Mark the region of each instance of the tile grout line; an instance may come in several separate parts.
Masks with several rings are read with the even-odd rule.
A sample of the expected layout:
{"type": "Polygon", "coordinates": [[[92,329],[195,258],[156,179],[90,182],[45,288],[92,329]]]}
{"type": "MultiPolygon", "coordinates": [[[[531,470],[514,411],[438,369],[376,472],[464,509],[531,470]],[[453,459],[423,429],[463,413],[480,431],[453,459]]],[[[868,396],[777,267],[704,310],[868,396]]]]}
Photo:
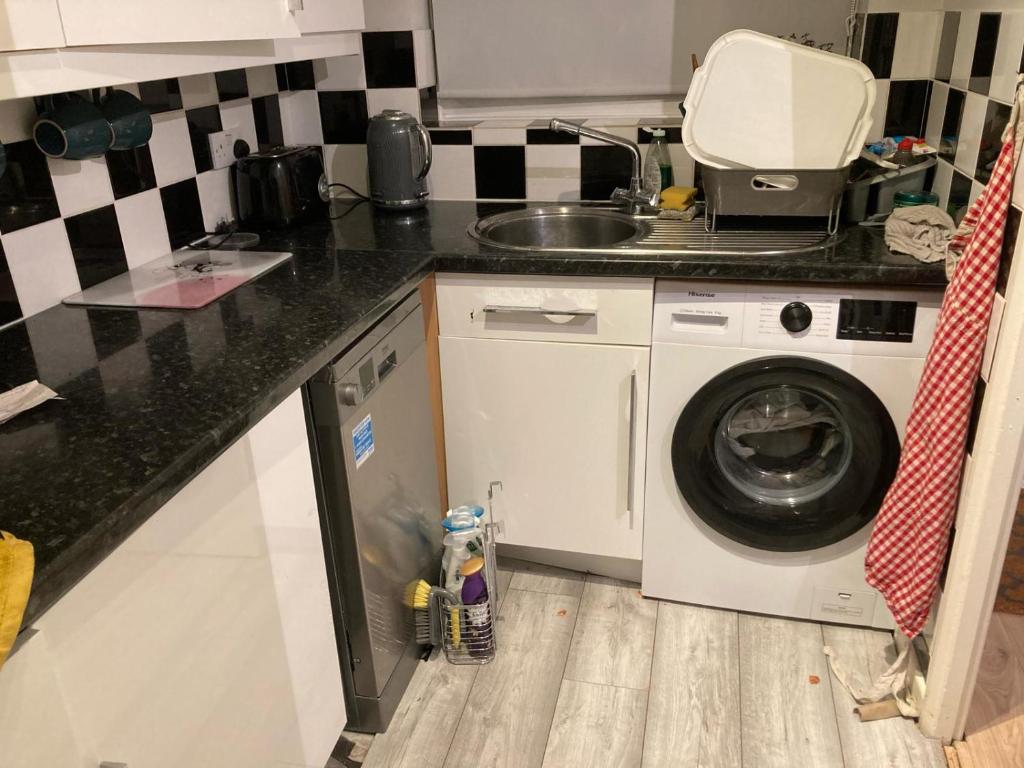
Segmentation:
{"type": "Polygon", "coordinates": [[[641,743],[640,764],[640,768],[643,766],[646,749],[646,736],[650,713],[651,690],[654,683],[654,669],[656,654],[658,628],[660,621],[660,614],[661,600],[655,600],[656,609],[655,622],[652,644],[652,649],[645,705],[645,711],[643,733],[641,743]]]}
{"type": "MultiPolygon", "coordinates": [[[[551,717],[545,741],[544,755],[541,761],[541,768],[543,768],[553,726],[558,703],[560,699],[569,657],[572,651],[575,632],[578,626],[582,607],[582,602],[583,592],[581,592],[577,602],[576,614],[574,618],[573,629],[563,663],[563,668],[559,682],[559,687],[551,717]]],[[[584,588],[586,584],[586,579],[584,576],[584,588]]]]}

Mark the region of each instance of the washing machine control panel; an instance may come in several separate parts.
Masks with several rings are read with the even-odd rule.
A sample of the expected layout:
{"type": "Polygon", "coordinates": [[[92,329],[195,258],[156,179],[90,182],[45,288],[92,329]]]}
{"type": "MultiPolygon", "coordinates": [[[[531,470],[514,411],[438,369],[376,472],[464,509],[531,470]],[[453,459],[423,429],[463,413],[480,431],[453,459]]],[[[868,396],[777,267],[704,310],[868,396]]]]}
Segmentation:
{"type": "Polygon", "coordinates": [[[927,354],[942,300],[941,291],[850,286],[774,285],[761,283],[744,286],[733,283],[664,280],[656,285],[652,341],[711,347],[737,347],[804,354],[829,353],[923,358],[927,354]]]}
{"type": "Polygon", "coordinates": [[[912,301],[891,301],[842,298],[839,302],[839,313],[836,335],[837,339],[909,343],[913,343],[917,307],[917,303],[912,301]]]}

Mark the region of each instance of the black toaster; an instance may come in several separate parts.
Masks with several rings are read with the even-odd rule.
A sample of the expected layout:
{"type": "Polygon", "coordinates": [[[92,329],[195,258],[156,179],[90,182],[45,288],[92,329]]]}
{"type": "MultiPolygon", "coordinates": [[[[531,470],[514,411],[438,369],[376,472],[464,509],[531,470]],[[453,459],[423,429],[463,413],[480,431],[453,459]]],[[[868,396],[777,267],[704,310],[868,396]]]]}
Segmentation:
{"type": "Polygon", "coordinates": [[[277,147],[236,160],[234,176],[238,218],[241,224],[248,227],[277,229],[290,227],[325,216],[328,210],[328,203],[325,199],[324,167],[320,147],[299,146],[295,147],[277,147]]]}

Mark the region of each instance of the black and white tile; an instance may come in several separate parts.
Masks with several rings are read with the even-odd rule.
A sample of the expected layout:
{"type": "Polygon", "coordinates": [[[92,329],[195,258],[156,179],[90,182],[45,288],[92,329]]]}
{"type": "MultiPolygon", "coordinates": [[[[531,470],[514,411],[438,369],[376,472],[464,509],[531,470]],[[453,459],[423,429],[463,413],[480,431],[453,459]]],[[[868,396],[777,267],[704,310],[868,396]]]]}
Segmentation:
{"type": "MultiPolygon", "coordinates": [[[[1024,52],[1024,11],[1013,5],[966,3],[945,3],[945,10],[920,10],[868,14],[859,56],[879,78],[871,141],[886,135],[906,133],[921,135],[939,150],[939,160],[932,179],[932,188],[939,197],[940,205],[959,215],[981,193],[999,149],[1001,131],[1006,123],[1024,52]]],[[[1015,203],[1024,202],[1024,192],[1015,192],[1015,203]]]]}
{"type": "MultiPolygon", "coordinates": [[[[7,152],[8,170],[0,179],[0,326],[43,310],[68,295],[229,226],[234,219],[230,168],[214,169],[208,139],[210,132],[227,131],[256,151],[283,144],[322,145],[331,180],[355,179],[354,188],[366,191],[365,137],[369,115],[384,109],[402,109],[422,118],[421,99],[436,98],[432,34],[428,28],[382,29],[393,15],[381,15],[364,37],[367,53],[200,74],[118,86],[137,95],[154,116],[153,136],[147,146],[81,162],[46,159],[29,139],[37,113],[33,99],[0,102],[0,139],[7,152]]],[[[451,196],[472,197],[476,194],[472,170],[472,145],[468,143],[470,184],[450,188],[451,196]]],[[[440,181],[445,163],[441,157],[437,177],[440,181]]],[[[505,193],[517,192],[514,184],[505,193]]]]}

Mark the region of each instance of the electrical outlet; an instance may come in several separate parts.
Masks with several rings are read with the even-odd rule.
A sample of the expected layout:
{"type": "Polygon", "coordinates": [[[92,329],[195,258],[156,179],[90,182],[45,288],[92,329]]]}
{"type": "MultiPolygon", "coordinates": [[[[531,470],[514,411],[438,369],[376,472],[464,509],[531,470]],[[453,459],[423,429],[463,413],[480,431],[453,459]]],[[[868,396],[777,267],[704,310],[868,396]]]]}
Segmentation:
{"type": "Polygon", "coordinates": [[[227,167],[233,164],[235,160],[234,151],[235,136],[229,131],[222,131],[209,134],[208,139],[214,169],[218,169],[227,167]]]}

